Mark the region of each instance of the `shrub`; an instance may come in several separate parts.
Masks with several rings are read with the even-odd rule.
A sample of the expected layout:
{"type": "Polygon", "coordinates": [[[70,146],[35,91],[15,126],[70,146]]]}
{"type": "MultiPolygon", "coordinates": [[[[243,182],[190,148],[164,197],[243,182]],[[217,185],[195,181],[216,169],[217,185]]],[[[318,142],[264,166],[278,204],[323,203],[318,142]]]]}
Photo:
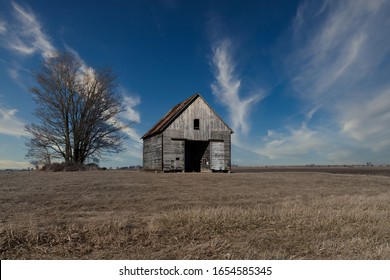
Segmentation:
{"type": "Polygon", "coordinates": [[[50,171],[54,172],[67,171],[79,171],[86,170],[86,167],[83,165],[76,163],[70,163],[66,164],[65,162],[61,162],[61,163],[56,162],[54,163],[44,165],[41,169],[43,171],[50,171]]]}

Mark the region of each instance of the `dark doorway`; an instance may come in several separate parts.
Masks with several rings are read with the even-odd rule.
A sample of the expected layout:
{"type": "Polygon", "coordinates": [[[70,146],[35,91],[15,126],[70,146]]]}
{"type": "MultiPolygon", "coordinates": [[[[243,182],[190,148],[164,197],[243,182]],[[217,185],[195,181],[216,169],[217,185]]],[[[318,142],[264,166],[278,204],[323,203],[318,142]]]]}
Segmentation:
{"type": "Polygon", "coordinates": [[[201,170],[201,161],[204,154],[208,147],[209,143],[208,141],[185,141],[185,172],[200,172],[201,170]]]}

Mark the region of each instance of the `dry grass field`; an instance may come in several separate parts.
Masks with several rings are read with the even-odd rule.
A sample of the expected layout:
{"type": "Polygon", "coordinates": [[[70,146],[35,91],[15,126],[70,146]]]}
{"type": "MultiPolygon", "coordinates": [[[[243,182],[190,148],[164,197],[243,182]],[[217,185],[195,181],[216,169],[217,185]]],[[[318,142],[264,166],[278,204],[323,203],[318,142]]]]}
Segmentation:
{"type": "Polygon", "coordinates": [[[377,175],[338,174],[295,172],[209,174],[162,174],[109,170],[103,171],[71,172],[0,172],[0,259],[7,259],[390,259],[390,177],[377,175]]]}

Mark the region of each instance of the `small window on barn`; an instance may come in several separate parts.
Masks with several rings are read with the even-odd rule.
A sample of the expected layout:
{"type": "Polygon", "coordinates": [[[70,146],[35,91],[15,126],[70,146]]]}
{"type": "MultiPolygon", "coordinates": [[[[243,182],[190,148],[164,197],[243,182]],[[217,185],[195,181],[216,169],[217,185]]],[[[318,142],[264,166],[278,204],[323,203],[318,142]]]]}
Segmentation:
{"type": "Polygon", "coordinates": [[[194,119],[194,128],[195,130],[199,130],[199,128],[200,124],[199,119],[194,119]]]}

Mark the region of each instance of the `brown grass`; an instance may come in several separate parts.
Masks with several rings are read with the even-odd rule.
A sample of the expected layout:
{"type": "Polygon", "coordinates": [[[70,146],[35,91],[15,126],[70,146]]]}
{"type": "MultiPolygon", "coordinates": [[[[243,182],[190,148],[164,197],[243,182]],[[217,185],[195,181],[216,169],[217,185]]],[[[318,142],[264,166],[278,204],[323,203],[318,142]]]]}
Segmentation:
{"type": "Polygon", "coordinates": [[[315,173],[181,174],[162,174],[122,171],[91,171],[87,172],[18,172],[10,173],[0,172],[0,259],[390,259],[390,177],[315,173]]]}

